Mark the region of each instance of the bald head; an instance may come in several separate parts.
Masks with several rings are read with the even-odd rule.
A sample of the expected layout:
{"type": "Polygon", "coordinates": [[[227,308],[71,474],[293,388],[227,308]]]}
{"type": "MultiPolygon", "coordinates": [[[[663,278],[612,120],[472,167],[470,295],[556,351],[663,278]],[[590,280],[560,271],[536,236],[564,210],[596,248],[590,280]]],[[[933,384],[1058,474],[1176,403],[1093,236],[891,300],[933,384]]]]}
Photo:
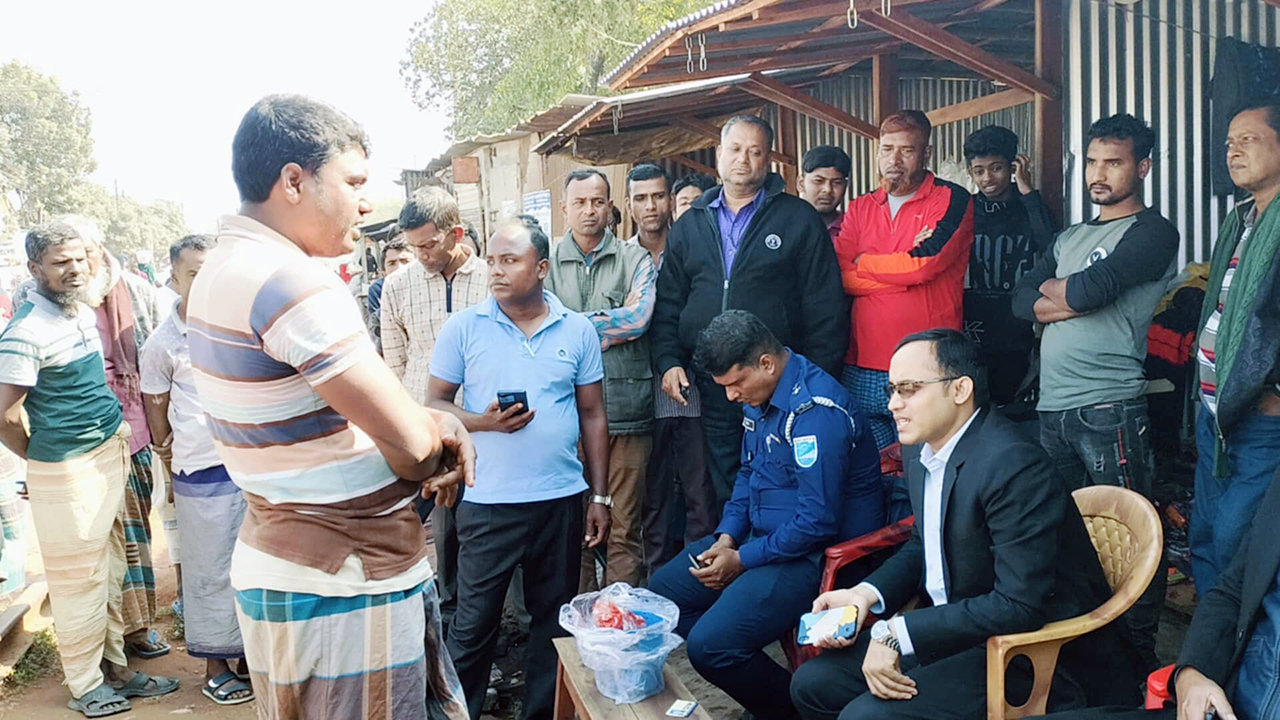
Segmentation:
{"type": "Polygon", "coordinates": [[[489,269],[489,282],[490,292],[500,305],[511,303],[523,303],[538,299],[542,292],[542,283],[549,271],[549,241],[536,222],[514,219],[501,224],[489,241],[487,261],[489,269]]]}

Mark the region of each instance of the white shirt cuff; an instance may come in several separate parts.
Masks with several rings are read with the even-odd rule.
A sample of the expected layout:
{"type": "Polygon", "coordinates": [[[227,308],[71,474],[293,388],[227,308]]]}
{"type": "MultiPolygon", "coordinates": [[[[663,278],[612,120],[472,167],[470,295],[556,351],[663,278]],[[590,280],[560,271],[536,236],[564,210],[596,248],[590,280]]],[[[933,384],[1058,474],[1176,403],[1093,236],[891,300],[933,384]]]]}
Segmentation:
{"type": "MultiPolygon", "coordinates": [[[[853,588],[858,589],[870,590],[877,598],[877,603],[873,605],[869,608],[870,612],[879,615],[883,614],[885,609],[885,604],[884,599],[879,590],[869,583],[863,582],[853,588]]],[[[860,617],[859,622],[865,622],[865,619],[860,617]]]]}
{"type": "Polygon", "coordinates": [[[914,648],[908,632],[904,616],[899,615],[890,620],[890,624],[895,636],[899,643],[902,657],[914,656],[914,648]]]}

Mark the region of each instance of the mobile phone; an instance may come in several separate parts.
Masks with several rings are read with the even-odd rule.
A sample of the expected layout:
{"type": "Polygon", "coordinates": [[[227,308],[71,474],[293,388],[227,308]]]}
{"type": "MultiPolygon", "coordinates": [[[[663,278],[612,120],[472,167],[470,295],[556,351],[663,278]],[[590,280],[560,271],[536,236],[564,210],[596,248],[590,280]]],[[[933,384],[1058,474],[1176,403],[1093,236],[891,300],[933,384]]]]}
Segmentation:
{"type": "Polygon", "coordinates": [[[694,569],[700,570],[705,568],[706,564],[699,560],[695,554],[689,553],[688,556],[694,569]]]}
{"type": "Polygon", "coordinates": [[[689,397],[689,386],[680,385],[680,392],[683,398],[687,401],[689,397]]]}
{"type": "Polygon", "coordinates": [[[526,391],[520,390],[513,390],[511,391],[497,391],[497,397],[500,411],[505,411],[518,403],[522,406],[520,410],[514,414],[519,415],[526,413],[529,409],[527,395],[526,391]]]}

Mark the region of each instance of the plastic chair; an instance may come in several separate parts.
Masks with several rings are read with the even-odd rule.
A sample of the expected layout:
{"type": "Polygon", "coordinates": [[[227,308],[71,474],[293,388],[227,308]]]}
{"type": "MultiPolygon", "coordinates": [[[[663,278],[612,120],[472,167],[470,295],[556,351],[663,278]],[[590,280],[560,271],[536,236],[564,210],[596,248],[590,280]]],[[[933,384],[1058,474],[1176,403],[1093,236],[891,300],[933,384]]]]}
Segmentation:
{"type": "MultiPolygon", "coordinates": [[[[914,515],[895,523],[828,548],[825,552],[824,569],[820,589],[820,593],[835,589],[836,579],[841,570],[855,561],[866,559],[881,562],[909,538],[914,524],[914,515]]],[[[793,671],[819,653],[819,649],[811,646],[801,646],[796,643],[796,634],[793,630],[781,639],[782,648],[793,671]]],[[[900,444],[894,443],[880,451],[881,475],[901,477],[903,470],[900,444]]]]}
{"type": "Polygon", "coordinates": [[[1044,714],[1059,653],[1065,643],[1103,627],[1123,614],[1144,592],[1159,567],[1163,552],[1163,531],[1158,515],[1152,504],[1136,492],[1113,486],[1093,486],[1074,491],[1073,497],[1082,515],[1113,595],[1101,606],[1088,614],[1048,624],[1038,631],[992,637],[987,640],[987,718],[992,719],[1011,719],[1044,714]],[[1005,681],[1008,664],[1018,656],[1026,656],[1034,667],[1034,682],[1032,692],[1024,704],[1014,707],[1007,702],[1005,681]]]}
{"type": "Polygon", "coordinates": [[[1169,685],[1175,665],[1168,665],[1150,673],[1148,677],[1144,708],[1151,710],[1164,708],[1166,702],[1172,700],[1172,695],[1169,685]]]}

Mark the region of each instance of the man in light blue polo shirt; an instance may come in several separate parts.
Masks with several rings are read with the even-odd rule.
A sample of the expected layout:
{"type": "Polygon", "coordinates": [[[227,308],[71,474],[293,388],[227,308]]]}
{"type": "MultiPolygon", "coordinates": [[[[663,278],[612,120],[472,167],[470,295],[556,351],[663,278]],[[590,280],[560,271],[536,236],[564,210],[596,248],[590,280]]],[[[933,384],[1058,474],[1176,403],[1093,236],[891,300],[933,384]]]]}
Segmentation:
{"type": "Polygon", "coordinates": [[[608,431],[602,391],[603,366],[599,340],[591,320],[568,309],[542,286],[549,269],[549,241],[539,227],[516,221],[502,226],[490,241],[488,258],[490,298],[451,317],[442,328],[433,353],[428,391],[430,406],[456,414],[471,433],[478,451],[476,487],[468,489],[456,512],[459,543],[458,572],[459,604],[447,642],[474,720],[480,716],[507,587],[517,565],[523,566],[525,597],[531,621],[526,663],[525,718],[551,718],[556,664],[552,638],[564,634],[558,624],[558,609],[577,593],[583,531],[582,492],[592,489],[585,520],[585,544],[594,548],[608,536],[611,499],[607,494],[608,431]],[[499,395],[524,391],[528,405],[499,403],[499,395]],[[580,436],[586,461],[585,473],[577,451],[580,436]],[[452,402],[462,388],[463,408],[452,402]]]}

